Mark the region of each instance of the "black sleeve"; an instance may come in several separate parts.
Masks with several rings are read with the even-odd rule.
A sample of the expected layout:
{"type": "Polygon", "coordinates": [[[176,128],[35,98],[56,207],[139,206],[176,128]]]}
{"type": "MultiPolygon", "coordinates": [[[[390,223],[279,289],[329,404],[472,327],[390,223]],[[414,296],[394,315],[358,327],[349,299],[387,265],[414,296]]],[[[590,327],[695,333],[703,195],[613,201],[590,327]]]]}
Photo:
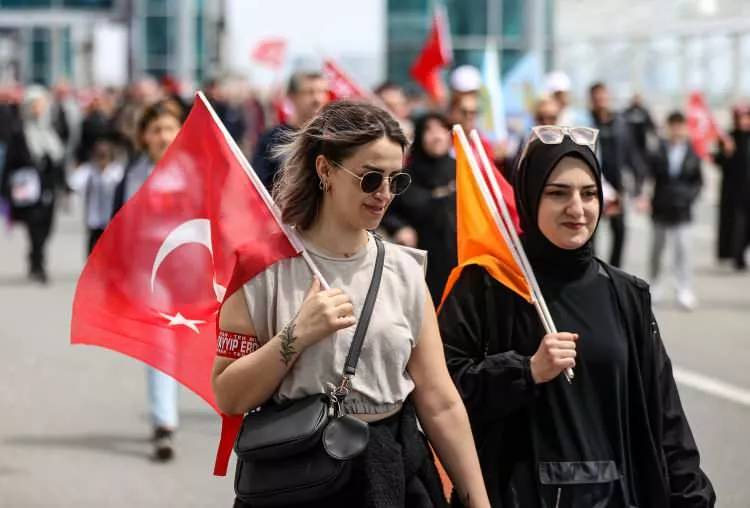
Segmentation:
{"type": "Polygon", "coordinates": [[[700,467],[700,456],[692,433],[684,412],[674,378],[671,363],[660,336],[658,324],[651,313],[652,333],[654,341],[655,364],[658,369],[658,387],[662,410],[662,450],[666,459],[670,489],[670,508],[705,508],[714,506],[716,498],[711,482],[700,467]]]}
{"type": "Polygon", "coordinates": [[[632,170],[635,183],[635,187],[634,192],[636,196],[641,194],[643,183],[648,174],[647,164],[641,152],[637,147],[631,135],[630,130],[626,128],[622,130],[622,139],[626,165],[632,170]]]}
{"type": "Polygon", "coordinates": [[[252,160],[252,167],[266,188],[271,191],[276,170],[276,166],[275,161],[271,160],[271,151],[273,144],[273,130],[261,136],[255,150],[252,160]]]}
{"type": "Polygon", "coordinates": [[[501,345],[499,353],[487,354],[489,341],[494,338],[487,336],[494,332],[510,335],[512,321],[510,317],[516,309],[500,307],[496,301],[488,305],[487,290],[496,291],[491,285],[499,284],[489,277],[483,269],[477,266],[469,266],[464,269],[460,277],[443,304],[438,317],[445,350],[448,368],[461,395],[474,424],[480,421],[490,421],[502,418],[516,411],[527,403],[535,393],[535,385],[531,377],[529,357],[509,349],[503,351],[503,345],[510,345],[510,337],[495,337],[501,345]],[[498,321],[507,324],[494,327],[488,323],[498,321]]]}

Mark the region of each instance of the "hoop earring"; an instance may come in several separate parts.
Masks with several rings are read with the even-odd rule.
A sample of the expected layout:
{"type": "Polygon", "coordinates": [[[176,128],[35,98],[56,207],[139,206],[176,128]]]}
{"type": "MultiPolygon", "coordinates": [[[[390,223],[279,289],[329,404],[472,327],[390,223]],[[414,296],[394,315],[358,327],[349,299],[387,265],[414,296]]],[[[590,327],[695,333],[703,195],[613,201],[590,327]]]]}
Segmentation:
{"type": "Polygon", "coordinates": [[[323,191],[324,192],[328,192],[330,189],[330,185],[322,179],[320,179],[319,185],[319,189],[323,191]]]}

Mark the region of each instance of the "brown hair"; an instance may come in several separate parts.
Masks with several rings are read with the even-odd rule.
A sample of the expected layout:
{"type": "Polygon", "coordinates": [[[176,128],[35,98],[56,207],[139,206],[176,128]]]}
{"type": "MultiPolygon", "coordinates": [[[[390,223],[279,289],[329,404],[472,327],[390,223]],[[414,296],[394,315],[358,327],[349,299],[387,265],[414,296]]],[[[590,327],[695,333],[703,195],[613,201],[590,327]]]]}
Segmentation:
{"type": "Polygon", "coordinates": [[[280,209],[283,222],[304,229],[310,228],[317,215],[324,199],[316,169],[315,159],[320,155],[337,164],[350,156],[361,146],[384,137],[400,145],[403,152],[408,142],[397,121],[386,111],[372,104],[344,100],[328,104],[300,130],[289,135],[286,143],[276,149],[274,156],[283,160],[279,176],[274,186],[273,196],[280,209]]]}
{"type": "Polygon", "coordinates": [[[135,136],[136,141],[140,149],[145,149],[143,141],[143,136],[151,123],[160,117],[166,115],[171,116],[177,120],[181,126],[183,122],[183,109],[177,102],[172,99],[164,99],[146,107],[141,114],[138,120],[135,136]]]}

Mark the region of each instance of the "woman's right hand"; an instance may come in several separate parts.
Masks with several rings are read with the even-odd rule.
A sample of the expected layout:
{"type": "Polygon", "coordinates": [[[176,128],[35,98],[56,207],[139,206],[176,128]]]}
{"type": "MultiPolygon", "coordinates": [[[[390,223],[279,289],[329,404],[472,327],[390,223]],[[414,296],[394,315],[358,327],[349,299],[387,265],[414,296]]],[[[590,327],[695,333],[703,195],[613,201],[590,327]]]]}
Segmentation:
{"type": "Polygon", "coordinates": [[[295,326],[294,334],[299,342],[304,347],[308,347],[329,336],[338,330],[350,327],[357,322],[353,314],[353,305],[349,296],[340,289],[321,290],[321,284],[317,277],[314,277],[311,287],[294,322],[295,326]]]}
{"type": "Polygon", "coordinates": [[[566,369],[575,367],[576,347],[576,342],[579,338],[578,334],[563,332],[548,334],[544,336],[535,354],[531,357],[530,364],[532,378],[536,384],[551,381],[566,369]]]}

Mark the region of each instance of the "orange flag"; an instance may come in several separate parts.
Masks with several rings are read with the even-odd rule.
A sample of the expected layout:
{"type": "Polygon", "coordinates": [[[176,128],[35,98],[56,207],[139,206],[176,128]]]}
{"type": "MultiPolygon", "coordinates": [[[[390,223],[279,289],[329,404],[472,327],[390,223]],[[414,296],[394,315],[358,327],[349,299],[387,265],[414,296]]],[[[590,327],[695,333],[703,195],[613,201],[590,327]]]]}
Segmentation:
{"type": "Polygon", "coordinates": [[[471,265],[480,265],[495,279],[531,303],[532,301],[531,290],[521,267],[516,261],[510,247],[501,231],[502,220],[498,208],[475,159],[462,132],[454,132],[453,136],[456,155],[456,178],[458,265],[450,274],[443,295],[443,302],[457,281],[464,267],[471,265]]]}

